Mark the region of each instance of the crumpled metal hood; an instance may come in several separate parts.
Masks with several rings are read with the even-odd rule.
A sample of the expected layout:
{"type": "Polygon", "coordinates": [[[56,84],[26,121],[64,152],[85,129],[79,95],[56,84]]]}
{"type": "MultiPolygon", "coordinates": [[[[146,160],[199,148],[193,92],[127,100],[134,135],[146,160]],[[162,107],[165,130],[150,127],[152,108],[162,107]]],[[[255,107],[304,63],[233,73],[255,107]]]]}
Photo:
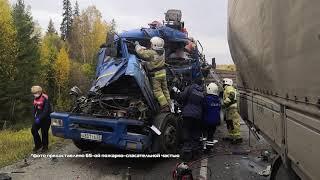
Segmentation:
{"type": "Polygon", "coordinates": [[[90,90],[91,92],[95,92],[102,88],[107,86],[120,77],[126,72],[127,60],[125,59],[120,59],[110,58],[108,62],[98,65],[97,70],[96,79],[93,84],[90,90]]]}
{"type": "Polygon", "coordinates": [[[105,52],[105,48],[102,48],[99,54],[99,62],[97,66],[96,72],[96,79],[93,83],[92,88],[91,86],[90,92],[96,93],[101,89],[106,87],[118,80],[123,76],[130,76],[134,78],[142,93],[152,110],[156,111],[157,107],[150,83],[142,66],[138,60],[135,55],[130,55],[126,58],[115,58],[107,57],[109,58],[107,62],[104,62],[105,58],[104,56],[105,52]]]}

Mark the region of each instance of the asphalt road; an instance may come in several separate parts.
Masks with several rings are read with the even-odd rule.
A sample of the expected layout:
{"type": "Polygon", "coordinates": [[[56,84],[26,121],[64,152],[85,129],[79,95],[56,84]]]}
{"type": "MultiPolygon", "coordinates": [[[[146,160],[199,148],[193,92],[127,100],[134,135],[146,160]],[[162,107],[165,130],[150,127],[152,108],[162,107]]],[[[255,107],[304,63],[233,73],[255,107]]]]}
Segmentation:
{"type": "MultiPolygon", "coordinates": [[[[76,179],[81,179],[85,180],[90,179],[100,180],[98,179],[117,180],[127,179],[128,167],[130,167],[130,175],[132,180],[144,180],[142,179],[163,180],[172,179],[171,176],[172,171],[177,163],[181,162],[178,158],[164,159],[140,159],[134,158],[128,159],[124,158],[120,159],[108,158],[36,158],[29,156],[26,161],[21,161],[15,164],[0,169],[0,173],[6,173],[14,179],[20,180],[28,180],[43,179],[47,180],[76,179]]],[[[218,129],[215,137],[218,141],[213,150],[210,154],[205,154],[198,160],[194,162],[192,166],[193,176],[197,179],[207,179],[242,180],[259,179],[263,180],[268,178],[257,174],[268,166],[270,163],[258,158],[263,150],[267,150],[270,148],[263,139],[260,143],[251,136],[249,145],[248,129],[243,123],[241,126],[244,142],[240,145],[231,145],[227,142],[223,142],[222,139],[226,133],[226,129],[223,123],[218,129]]],[[[82,152],[75,147],[70,140],[58,145],[52,149],[46,154],[85,154],[91,152],[82,152]]],[[[99,152],[102,153],[112,153],[110,152],[99,152]]]]}

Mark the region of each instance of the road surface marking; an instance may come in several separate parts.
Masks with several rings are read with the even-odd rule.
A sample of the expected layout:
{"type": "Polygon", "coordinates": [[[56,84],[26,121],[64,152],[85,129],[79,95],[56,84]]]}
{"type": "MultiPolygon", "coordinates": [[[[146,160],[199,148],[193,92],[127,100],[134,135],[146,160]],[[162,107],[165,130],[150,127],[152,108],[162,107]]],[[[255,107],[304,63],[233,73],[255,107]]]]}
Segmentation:
{"type": "Polygon", "coordinates": [[[208,166],[207,168],[208,164],[208,160],[209,159],[205,158],[201,160],[200,176],[202,178],[206,180],[207,180],[207,170],[208,166]]]}

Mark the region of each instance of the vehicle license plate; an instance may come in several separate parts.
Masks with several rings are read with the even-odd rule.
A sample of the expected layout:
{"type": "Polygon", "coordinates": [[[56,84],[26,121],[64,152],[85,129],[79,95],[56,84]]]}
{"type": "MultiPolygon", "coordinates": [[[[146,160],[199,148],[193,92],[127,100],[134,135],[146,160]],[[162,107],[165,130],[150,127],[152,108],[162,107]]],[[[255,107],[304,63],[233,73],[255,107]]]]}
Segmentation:
{"type": "Polygon", "coordinates": [[[96,134],[84,133],[82,133],[80,134],[82,139],[85,139],[97,141],[102,141],[102,135],[96,134]]]}

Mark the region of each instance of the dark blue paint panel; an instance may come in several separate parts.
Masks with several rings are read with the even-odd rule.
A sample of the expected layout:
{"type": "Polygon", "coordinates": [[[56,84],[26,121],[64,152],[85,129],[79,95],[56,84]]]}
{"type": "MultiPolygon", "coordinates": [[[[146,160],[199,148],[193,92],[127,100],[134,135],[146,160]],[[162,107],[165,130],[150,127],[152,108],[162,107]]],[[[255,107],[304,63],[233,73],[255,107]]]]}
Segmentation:
{"type": "Polygon", "coordinates": [[[151,138],[152,140],[151,134],[147,135],[139,134],[127,133],[127,126],[134,125],[143,127],[145,126],[142,121],[127,119],[115,119],[97,118],[85,116],[73,115],[66,113],[52,113],[51,116],[54,119],[62,119],[64,126],[60,127],[52,126],[52,131],[53,135],[61,137],[61,133],[65,139],[80,140],[80,133],[86,133],[97,134],[102,135],[102,140],[103,144],[110,145],[122,149],[127,149],[127,143],[135,143],[137,147],[131,150],[139,152],[145,151],[151,144],[151,138]],[[113,130],[111,132],[80,128],[74,124],[78,124],[93,125],[98,126],[109,127],[113,130]]]}

